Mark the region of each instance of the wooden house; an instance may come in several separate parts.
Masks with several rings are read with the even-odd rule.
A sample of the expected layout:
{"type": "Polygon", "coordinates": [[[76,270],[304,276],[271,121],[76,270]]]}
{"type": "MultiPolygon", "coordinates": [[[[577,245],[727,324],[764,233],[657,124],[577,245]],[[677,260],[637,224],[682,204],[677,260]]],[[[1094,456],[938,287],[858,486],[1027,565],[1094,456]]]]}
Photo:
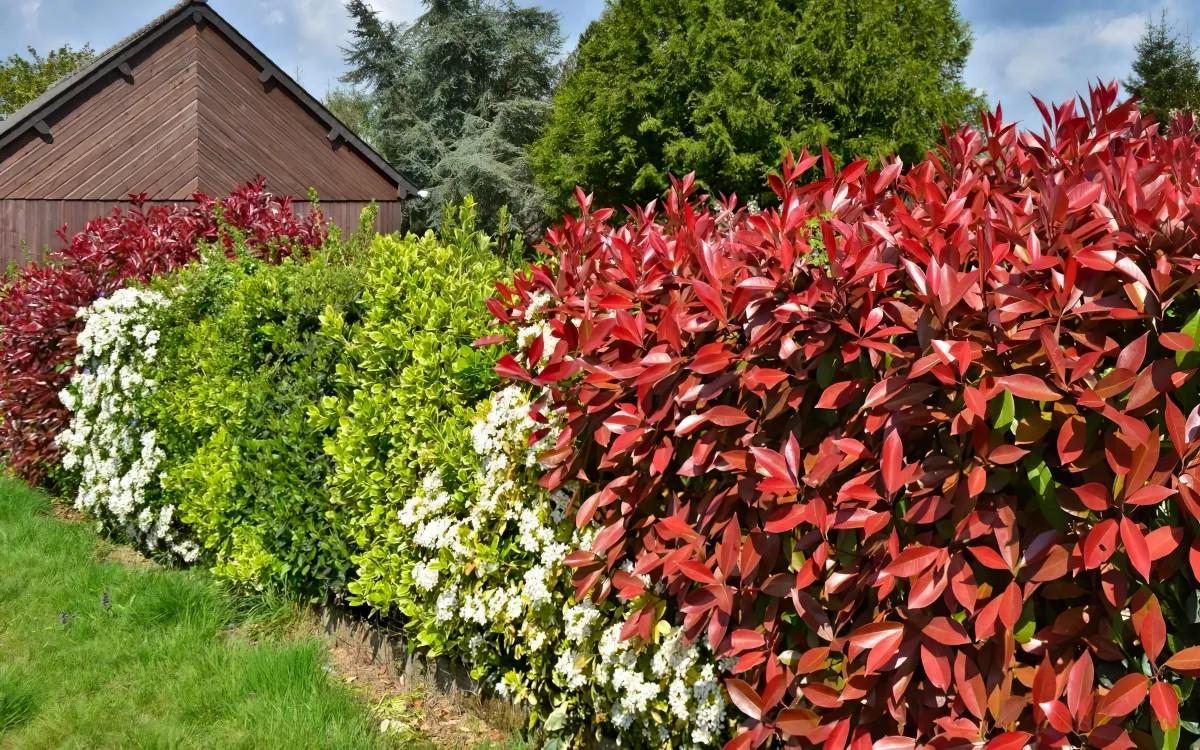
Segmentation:
{"type": "Polygon", "coordinates": [[[294,198],[298,214],[306,212],[310,187],[318,192],[325,215],[347,229],[356,228],[361,210],[373,200],[381,206],[377,228],[386,233],[400,228],[404,203],[418,189],[202,0],[184,0],[0,123],[0,265],[21,258],[23,246],[35,253],[58,242],[55,234],[65,226],[70,234],[81,230],[87,221],[128,203],[128,194],[146,194],[148,204],[188,202],[197,191],[219,197],[262,174],[269,192],[294,198]]]}

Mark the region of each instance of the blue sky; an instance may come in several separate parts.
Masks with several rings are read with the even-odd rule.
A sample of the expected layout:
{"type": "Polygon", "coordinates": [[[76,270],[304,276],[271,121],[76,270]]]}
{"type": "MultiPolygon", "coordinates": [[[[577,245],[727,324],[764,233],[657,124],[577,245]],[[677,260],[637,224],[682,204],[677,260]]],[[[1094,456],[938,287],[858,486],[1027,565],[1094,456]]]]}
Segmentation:
{"type": "MultiPolygon", "coordinates": [[[[1186,0],[958,0],[962,12],[972,25],[976,43],[966,71],[967,84],[986,91],[991,102],[1003,102],[1006,116],[1036,125],[1038,116],[1029,96],[1031,92],[1048,101],[1060,101],[1086,88],[1088,80],[1122,78],[1128,73],[1134,46],[1148,17],[1166,7],[1180,27],[1194,29],[1200,42],[1200,2],[1186,0]]],[[[339,49],[346,41],[350,22],[339,0],[210,0],[211,4],[284,69],[295,75],[315,94],[322,94],[344,70],[339,49]]],[[[27,44],[43,50],[69,43],[77,46],[87,41],[100,51],[165,10],[173,0],[0,0],[0,57],[23,51],[27,44]]],[[[542,0],[541,4],[559,11],[570,49],[579,33],[603,10],[605,0],[542,0]]],[[[420,0],[374,0],[373,5],[391,20],[410,20],[420,13],[420,0]]]]}

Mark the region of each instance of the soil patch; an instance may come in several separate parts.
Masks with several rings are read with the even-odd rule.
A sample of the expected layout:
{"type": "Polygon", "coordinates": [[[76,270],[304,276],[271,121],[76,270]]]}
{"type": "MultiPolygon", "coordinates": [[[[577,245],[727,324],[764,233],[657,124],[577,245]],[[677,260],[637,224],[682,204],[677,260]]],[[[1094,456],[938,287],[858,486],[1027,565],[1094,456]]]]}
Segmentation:
{"type": "Polygon", "coordinates": [[[111,562],[133,570],[148,570],[162,568],[159,564],[143,556],[132,548],[123,546],[113,545],[101,539],[94,552],[94,557],[97,562],[111,562]]]}
{"type": "Polygon", "coordinates": [[[406,747],[462,750],[490,743],[502,743],[512,738],[511,728],[501,728],[494,717],[484,718],[492,707],[470,694],[458,691],[448,692],[438,686],[433,679],[425,679],[409,674],[397,677],[387,664],[377,663],[370,652],[337,638],[330,638],[331,667],[338,678],[348,684],[370,704],[383,732],[397,736],[406,747]]]}

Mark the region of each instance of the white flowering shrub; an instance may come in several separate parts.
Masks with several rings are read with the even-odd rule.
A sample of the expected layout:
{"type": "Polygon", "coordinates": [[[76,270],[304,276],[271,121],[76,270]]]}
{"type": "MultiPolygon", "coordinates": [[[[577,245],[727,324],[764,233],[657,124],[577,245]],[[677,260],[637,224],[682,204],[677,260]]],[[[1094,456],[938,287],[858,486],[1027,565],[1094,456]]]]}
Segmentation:
{"type": "Polygon", "coordinates": [[[558,426],[535,423],[530,417],[530,397],[515,385],[498,393],[486,404],[471,431],[473,449],[479,460],[476,482],[464,491],[450,492],[437,469],[426,475],[420,489],[403,504],[397,519],[412,535],[401,571],[409,597],[402,607],[410,622],[423,624],[415,635],[421,642],[461,658],[473,667],[473,675],[493,685],[497,693],[534,706],[555,708],[541,728],[566,742],[589,729],[618,737],[624,745],[666,747],[708,747],[720,740],[725,729],[725,699],[716,678],[718,667],[702,644],[684,645],[681,630],[662,623],[649,640],[619,638],[626,612],[617,601],[575,603],[565,558],[570,549],[590,547],[595,529],[577,531],[567,513],[572,497],[568,492],[547,493],[535,484],[540,472],[537,457],[557,440],[558,426]],[[530,446],[530,435],[541,436],[530,446]]]}
{"type": "Polygon", "coordinates": [[[78,338],[80,352],[76,361],[77,369],[68,387],[59,396],[72,415],[71,425],[56,438],[63,451],[63,468],[79,473],[79,486],[75,507],[92,515],[106,529],[123,534],[145,551],[169,553],[189,563],[198,558],[198,548],[182,536],[174,517],[175,507],[158,502],[158,469],[165,456],[158,445],[156,432],[147,426],[140,409],[158,384],[144,375],[158,356],[159,331],[155,326],[155,314],[167,307],[167,299],[158,292],[126,287],[80,311],[86,325],[78,338]]]}
{"type": "MultiPolygon", "coordinates": [[[[575,603],[565,558],[569,550],[590,548],[596,529],[576,530],[568,511],[573,497],[569,489],[550,494],[536,484],[542,472],[538,457],[554,447],[562,428],[551,413],[549,425],[531,419],[531,396],[519,386],[510,386],[491,397],[471,428],[471,448],[478,467],[473,481],[456,491],[447,487],[440,469],[433,469],[396,515],[399,524],[410,532],[411,543],[401,542],[403,590],[411,594],[402,609],[412,622],[423,623],[417,639],[464,659],[501,694],[536,707],[554,706],[541,728],[564,743],[588,731],[615,736],[626,746],[707,747],[722,740],[725,729],[725,701],[711,655],[703,645],[684,643],[681,630],[663,621],[649,640],[620,638],[626,612],[617,601],[575,603]]],[[[523,351],[548,332],[541,311],[550,299],[533,299],[518,346],[523,351]]]]}

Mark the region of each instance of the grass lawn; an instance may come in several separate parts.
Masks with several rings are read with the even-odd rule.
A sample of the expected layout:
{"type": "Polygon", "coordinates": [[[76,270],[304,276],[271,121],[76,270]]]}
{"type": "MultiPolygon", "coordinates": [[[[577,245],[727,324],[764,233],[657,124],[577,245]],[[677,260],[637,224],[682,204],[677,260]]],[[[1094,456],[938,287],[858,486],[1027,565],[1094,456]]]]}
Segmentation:
{"type": "Polygon", "coordinates": [[[341,681],[330,676],[324,642],[314,637],[252,637],[257,628],[278,620],[278,611],[269,606],[238,606],[219,584],[202,572],[182,572],[101,560],[106,545],[87,524],[54,519],[46,496],[0,478],[0,748],[361,748],[430,746],[420,736],[379,733],[380,719],[341,681]]]}

